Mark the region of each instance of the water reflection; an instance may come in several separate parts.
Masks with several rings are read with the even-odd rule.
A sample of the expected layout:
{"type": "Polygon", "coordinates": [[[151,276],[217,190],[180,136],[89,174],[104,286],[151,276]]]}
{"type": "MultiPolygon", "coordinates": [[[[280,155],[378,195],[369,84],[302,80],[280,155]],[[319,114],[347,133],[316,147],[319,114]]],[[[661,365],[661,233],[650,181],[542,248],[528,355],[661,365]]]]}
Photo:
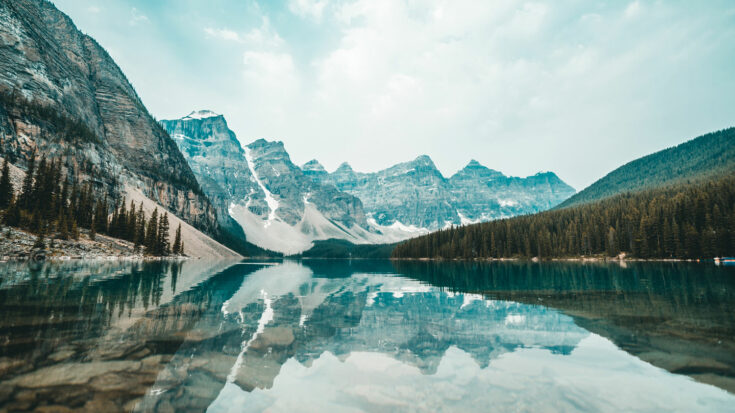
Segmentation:
{"type": "Polygon", "coordinates": [[[735,300],[735,269],[688,263],[630,263],[626,265],[595,263],[580,265],[549,263],[494,263],[488,264],[464,263],[396,262],[396,270],[405,275],[454,291],[472,292],[495,298],[524,303],[540,304],[557,309],[573,317],[576,324],[587,330],[608,338],[625,351],[672,372],[690,375],[696,379],[735,392],[735,312],[731,311],[735,300]]]}
{"type": "Polygon", "coordinates": [[[735,319],[727,309],[734,301],[733,271],[700,266],[646,264],[623,268],[613,265],[487,263],[483,264],[364,261],[313,261],[302,263],[216,263],[189,261],[181,263],[59,263],[30,268],[17,263],[0,266],[0,410],[27,410],[59,407],[98,411],[265,411],[488,410],[488,406],[517,410],[602,410],[667,409],[717,411],[732,409],[735,397],[723,391],[653,367],[687,375],[732,391],[735,319]]]}

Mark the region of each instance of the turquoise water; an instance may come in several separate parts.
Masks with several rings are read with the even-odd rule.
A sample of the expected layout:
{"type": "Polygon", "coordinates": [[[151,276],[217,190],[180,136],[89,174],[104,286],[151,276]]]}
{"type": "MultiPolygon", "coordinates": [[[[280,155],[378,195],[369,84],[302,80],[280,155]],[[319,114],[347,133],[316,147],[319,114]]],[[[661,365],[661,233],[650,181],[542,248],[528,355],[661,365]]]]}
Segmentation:
{"type": "Polygon", "coordinates": [[[0,263],[0,411],[54,410],[107,411],[315,411],[716,411],[735,411],[735,269],[696,264],[455,263],[359,261],[249,262],[73,262],[40,264],[0,263]]]}

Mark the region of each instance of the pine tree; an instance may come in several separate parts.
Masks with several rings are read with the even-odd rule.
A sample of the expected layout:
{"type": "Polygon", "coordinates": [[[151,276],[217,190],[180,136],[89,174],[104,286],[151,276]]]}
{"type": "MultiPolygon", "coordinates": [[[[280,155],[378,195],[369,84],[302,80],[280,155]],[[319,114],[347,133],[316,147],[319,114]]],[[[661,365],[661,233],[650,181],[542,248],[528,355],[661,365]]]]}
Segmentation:
{"type": "Polygon", "coordinates": [[[158,246],[158,254],[164,256],[168,255],[170,253],[169,230],[169,226],[168,213],[161,214],[158,231],[159,235],[158,246]]]}
{"type": "Polygon", "coordinates": [[[137,212],[135,206],[135,202],[131,200],[130,208],[128,213],[127,222],[127,226],[126,230],[125,239],[131,242],[136,242],[137,222],[137,212]]]}
{"type": "Polygon", "coordinates": [[[21,214],[19,204],[17,200],[13,200],[7,210],[4,217],[3,223],[8,226],[16,227],[20,225],[21,218],[21,214]]]}
{"type": "Polygon", "coordinates": [[[9,164],[6,158],[3,163],[2,173],[0,176],[0,209],[5,209],[9,207],[11,202],[13,198],[13,188],[10,179],[9,164]]]}
{"type": "Polygon", "coordinates": [[[145,230],[146,224],[145,213],[143,209],[143,203],[141,202],[139,206],[138,212],[136,216],[136,232],[135,241],[136,250],[141,246],[145,244],[145,240],[146,240],[145,236],[146,234],[145,230]]]}
{"type": "Polygon", "coordinates": [[[19,207],[22,209],[29,209],[31,205],[31,196],[33,189],[35,166],[35,152],[31,157],[28,163],[28,169],[24,178],[21,191],[20,197],[19,199],[20,203],[19,207]]]}
{"type": "Polygon", "coordinates": [[[158,237],[158,212],[156,208],[150,218],[148,222],[147,227],[145,233],[145,241],[144,245],[146,249],[146,253],[150,255],[154,255],[157,253],[158,237]]]}
{"type": "Polygon", "coordinates": [[[176,231],[175,236],[174,242],[172,248],[172,253],[176,255],[181,255],[182,253],[181,227],[181,224],[179,224],[176,231]]]}

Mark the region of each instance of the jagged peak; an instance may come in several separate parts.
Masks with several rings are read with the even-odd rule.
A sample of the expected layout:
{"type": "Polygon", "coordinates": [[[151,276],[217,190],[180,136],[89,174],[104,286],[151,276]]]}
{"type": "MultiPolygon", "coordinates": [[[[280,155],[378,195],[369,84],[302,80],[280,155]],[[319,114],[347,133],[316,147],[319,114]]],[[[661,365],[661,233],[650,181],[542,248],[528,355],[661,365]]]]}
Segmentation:
{"type": "Polygon", "coordinates": [[[498,171],[489,168],[483,165],[478,161],[474,159],[471,159],[468,163],[461,171],[473,171],[471,170],[480,171],[484,171],[491,172],[495,174],[502,175],[502,173],[498,171]]]}
{"type": "Polygon", "coordinates": [[[309,161],[302,165],[301,169],[305,171],[322,172],[326,172],[326,170],[322,164],[317,160],[313,159],[309,161]]]}
{"type": "Polygon", "coordinates": [[[436,169],[436,167],[433,161],[429,156],[424,154],[417,157],[412,161],[410,161],[402,165],[420,165],[427,166],[431,168],[436,169]]]}
{"type": "Polygon", "coordinates": [[[349,163],[345,162],[341,163],[335,172],[354,172],[353,168],[351,167],[349,163]]]}
{"type": "Polygon", "coordinates": [[[221,115],[209,110],[199,110],[197,111],[193,111],[189,114],[181,119],[184,120],[188,120],[193,119],[200,120],[209,118],[223,116],[221,115]]]}
{"type": "Polygon", "coordinates": [[[548,179],[553,181],[564,182],[558,176],[557,174],[551,171],[540,171],[535,174],[527,178],[543,178],[548,179]]]}
{"type": "Polygon", "coordinates": [[[281,141],[270,141],[263,138],[260,138],[256,140],[247,145],[249,147],[280,147],[281,149],[285,148],[284,143],[281,141]]]}

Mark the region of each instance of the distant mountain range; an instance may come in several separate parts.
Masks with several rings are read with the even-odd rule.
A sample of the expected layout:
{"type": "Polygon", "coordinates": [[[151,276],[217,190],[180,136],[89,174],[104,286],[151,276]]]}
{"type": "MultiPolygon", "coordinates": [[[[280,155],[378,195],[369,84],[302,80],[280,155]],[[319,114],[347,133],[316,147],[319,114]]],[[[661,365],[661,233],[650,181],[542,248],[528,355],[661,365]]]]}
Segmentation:
{"type": "Polygon", "coordinates": [[[735,127],[701,136],[674,147],[659,151],[628,163],[616,169],[580,192],[560,204],[557,209],[587,203],[626,192],[632,192],[680,183],[705,179],[720,175],[735,174],[735,127]]]}
{"type": "Polygon", "coordinates": [[[160,121],[162,125],[173,138],[216,208],[222,225],[232,228],[239,225],[248,241],[264,248],[288,254],[299,253],[311,247],[316,240],[341,239],[357,244],[374,243],[391,243],[446,227],[535,212],[551,208],[576,192],[550,171],[525,178],[509,177],[472,161],[463,169],[448,179],[443,176],[429,157],[424,155],[410,161],[373,173],[356,172],[346,163],[330,174],[316,159],[298,167],[292,162],[282,142],[271,142],[261,139],[242,147],[222,116],[205,110],[194,112],[180,119],[160,121]]]}
{"type": "MultiPolygon", "coordinates": [[[[617,169],[551,211],[428,234],[397,245],[391,254],[395,258],[485,259],[490,258],[548,258],[594,256],[600,258],[624,256],[647,259],[710,259],[735,255],[735,127],[694,138],[678,146],[640,158],[617,169]]],[[[320,245],[319,251],[334,255],[366,252],[332,245],[320,245]]]]}

